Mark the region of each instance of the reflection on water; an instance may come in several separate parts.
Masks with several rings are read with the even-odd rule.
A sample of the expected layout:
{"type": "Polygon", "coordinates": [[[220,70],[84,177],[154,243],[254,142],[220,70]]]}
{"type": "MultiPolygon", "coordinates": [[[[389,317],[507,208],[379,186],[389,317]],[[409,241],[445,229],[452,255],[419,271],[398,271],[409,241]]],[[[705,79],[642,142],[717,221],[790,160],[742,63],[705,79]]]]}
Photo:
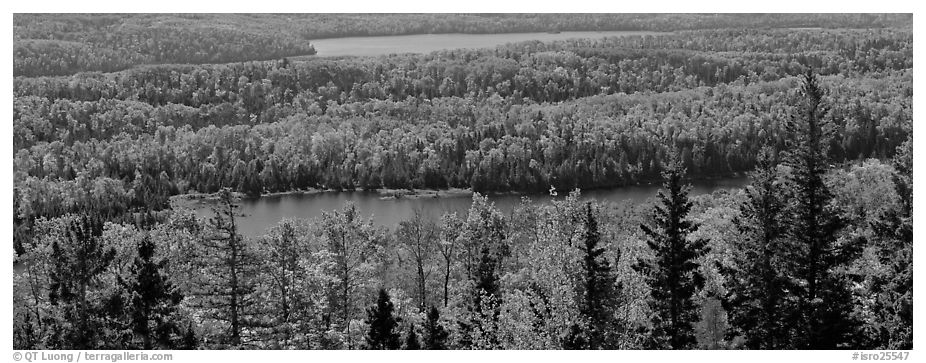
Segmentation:
{"type": "MultiPolygon", "coordinates": [[[[379,194],[375,192],[353,191],[355,192],[330,192],[310,194],[289,194],[246,199],[241,201],[239,210],[244,216],[239,218],[237,222],[242,234],[252,236],[264,234],[267,229],[285,218],[295,218],[310,219],[318,217],[324,212],[340,209],[349,201],[354,202],[363,217],[372,217],[375,224],[391,227],[404,220],[410,219],[415,209],[420,209],[425,216],[436,219],[443,213],[454,212],[465,215],[471,204],[471,195],[461,195],[434,197],[385,199],[379,194]]],[[[583,191],[582,198],[602,201],[640,203],[654,197],[660,185],[645,185],[583,191]]],[[[740,188],[748,182],[748,178],[731,178],[693,182],[692,195],[709,193],[721,189],[740,188]]],[[[510,212],[521,200],[521,195],[504,194],[489,196],[490,201],[503,212],[510,212]]],[[[548,203],[551,197],[545,194],[528,195],[533,203],[548,203]]],[[[204,217],[211,216],[211,211],[203,208],[196,213],[204,217]]],[[[566,193],[560,193],[559,198],[563,198],[566,193]]]]}

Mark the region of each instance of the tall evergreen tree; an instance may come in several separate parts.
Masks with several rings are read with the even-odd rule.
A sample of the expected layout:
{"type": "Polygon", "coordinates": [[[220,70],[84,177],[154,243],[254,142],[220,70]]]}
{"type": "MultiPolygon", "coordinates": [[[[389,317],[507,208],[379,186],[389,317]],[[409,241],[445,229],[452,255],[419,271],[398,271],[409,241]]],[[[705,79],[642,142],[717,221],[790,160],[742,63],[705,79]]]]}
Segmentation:
{"type": "Polygon", "coordinates": [[[447,349],[447,339],[449,334],[440,323],[440,315],[439,311],[436,307],[432,306],[428,312],[424,328],[424,348],[428,350],[443,350],[447,349]]]}
{"type": "Polygon", "coordinates": [[[366,340],[369,349],[380,350],[395,350],[401,347],[400,335],[396,330],[398,324],[396,319],[393,315],[394,307],[387,292],[380,288],[376,305],[367,310],[367,322],[369,329],[366,340]]]}
{"type": "Polygon", "coordinates": [[[588,321],[587,349],[602,349],[617,348],[613,345],[618,342],[619,328],[615,313],[619,303],[621,285],[617,281],[608,260],[604,255],[605,249],[600,246],[601,236],[598,227],[598,221],[591,203],[586,203],[585,234],[584,244],[580,247],[583,253],[582,268],[584,278],[581,288],[580,312],[588,321]]]}
{"type": "Polygon", "coordinates": [[[186,350],[196,350],[199,345],[199,340],[196,335],[193,329],[192,322],[187,327],[182,339],[179,349],[186,350]]]}
{"type": "Polygon", "coordinates": [[[418,337],[416,333],[414,324],[410,324],[408,332],[406,336],[405,343],[405,350],[421,350],[421,345],[419,341],[418,337]]]}
{"type": "Polygon", "coordinates": [[[686,172],[674,151],[662,175],[664,179],[663,189],[658,192],[658,203],[654,206],[651,219],[653,226],[644,223],[640,225],[647,238],[646,243],[653,252],[655,259],[641,259],[633,267],[644,275],[651,290],[650,308],[652,309],[652,324],[649,344],[651,348],[691,349],[696,345],[696,339],[693,325],[699,318],[698,308],[693,299],[695,293],[703,287],[704,281],[697,259],[708,251],[707,240],[701,239],[689,241],[687,236],[698,229],[698,225],[688,220],[687,216],[692,206],[688,198],[690,186],[681,184],[686,172]]]}
{"type": "Polygon", "coordinates": [[[895,189],[900,200],[900,207],[887,210],[882,213],[878,221],[871,223],[878,242],[879,258],[882,265],[887,266],[887,273],[885,278],[879,280],[874,292],[877,294],[875,308],[879,323],[875,328],[874,347],[878,349],[912,349],[913,297],[913,224],[912,207],[913,169],[912,138],[898,147],[893,162],[894,170],[893,181],[895,189]]]}
{"type": "Polygon", "coordinates": [[[831,202],[833,196],[824,182],[824,176],[828,169],[826,126],[825,118],[827,111],[823,104],[824,90],[813,73],[809,70],[803,77],[802,95],[803,99],[799,116],[791,119],[788,126],[793,138],[786,161],[792,170],[787,183],[790,198],[793,202],[789,205],[790,225],[787,235],[794,243],[788,260],[796,264],[793,277],[797,279],[796,290],[796,306],[789,312],[794,331],[789,335],[794,338],[793,348],[804,349],[837,349],[853,338],[855,323],[850,315],[852,308],[851,295],[845,279],[836,272],[837,268],[847,265],[855,256],[850,245],[837,245],[837,234],[845,224],[831,202]]]}
{"type": "Polygon", "coordinates": [[[255,290],[256,269],[258,257],[248,240],[239,235],[235,221],[237,205],[231,191],[226,188],[217,193],[217,205],[214,209],[215,216],[209,220],[209,233],[203,242],[202,257],[206,275],[198,293],[206,299],[200,303],[210,310],[209,318],[218,321],[226,330],[219,338],[224,345],[237,346],[243,344],[242,331],[254,322],[249,318],[254,314],[255,302],[252,295],[255,290]]]}
{"type": "Polygon", "coordinates": [[[786,267],[787,240],[783,238],[786,230],[784,189],[779,181],[773,149],[766,147],[761,150],[758,157],[756,170],[751,174],[752,182],[745,190],[747,199],[740,207],[740,216],[733,220],[743,239],[733,246],[732,263],[718,268],[724,277],[726,293],[721,300],[723,308],[727,311],[732,329],[728,333],[731,339],[738,336],[744,339],[744,345],[750,349],[782,349],[788,347],[788,334],[782,321],[782,315],[787,298],[787,292],[792,290],[786,267]]]}
{"type": "Polygon", "coordinates": [[[58,332],[53,335],[58,338],[56,342],[50,342],[51,346],[62,349],[93,349],[106,344],[100,338],[104,331],[103,327],[101,307],[92,300],[90,294],[99,283],[99,276],[107,269],[114,259],[116,252],[112,247],[106,247],[101,239],[103,224],[98,218],[85,216],[70,218],[67,222],[64,244],[54,240],[52,247],[52,260],[54,264],[50,276],[49,303],[60,310],[70,324],[61,324],[58,332]]]}
{"type": "Polygon", "coordinates": [[[128,284],[130,294],[129,309],[133,331],[136,337],[140,337],[142,341],[141,349],[150,349],[157,347],[172,349],[177,346],[182,334],[181,328],[177,323],[177,308],[184,297],[172,285],[163,272],[167,261],[155,261],[155,244],[147,234],[137,245],[137,255],[132,268],[132,274],[135,279],[128,284]]]}

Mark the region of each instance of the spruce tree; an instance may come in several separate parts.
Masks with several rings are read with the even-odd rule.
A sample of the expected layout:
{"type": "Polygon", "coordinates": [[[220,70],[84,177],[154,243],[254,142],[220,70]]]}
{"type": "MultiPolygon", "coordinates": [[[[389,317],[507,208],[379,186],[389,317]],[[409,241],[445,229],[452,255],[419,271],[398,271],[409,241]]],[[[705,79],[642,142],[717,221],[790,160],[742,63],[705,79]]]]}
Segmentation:
{"type": "Polygon", "coordinates": [[[782,321],[782,315],[787,299],[787,292],[792,290],[786,267],[788,263],[785,258],[788,249],[784,234],[786,230],[784,188],[778,181],[777,164],[774,159],[774,150],[767,147],[761,150],[758,156],[756,170],[751,174],[752,182],[745,190],[747,199],[740,207],[740,216],[733,220],[743,239],[733,245],[732,264],[719,266],[719,270],[724,277],[726,293],[720,301],[727,312],[732,329],[728,333],[730,340],[739,335],[744,341],[744,346],[750,349],[783,349],[788,347],[788,334],[782,321]]]}
{"type": "Polygon", "coordinates": [[[787,319],[794,330],[788,335],[794,338],[793,349],[836,349],[844,346],[853,336],[856,323],[850,315],[853,309],[850,292],[845,278],[837,273],[837,269],[847,265],[855,256],[847,246],[837,245],[837,234],[845,224],[831,202],[834,197],[824,182],[824,176],[829,167],[825,118],[827,110],[822,103],[824,92],[813,73],[809,70],[803,77],[802,95],[803,99],[799,117],[792,118],[788,126],[793,137],[786,160],[787,165],[792,169],[787,184],[791,201],[789,208],[789,229],[786,234],[793,244],[788,261],[796,263],[792,276],[798,280],[795,286],[796,302],[787,319]]]}
{"type": "Polygon", "coordinates": [[[369,326],[369,330],[366,339],[367,344],[369,349],[380,350],[392,350],[399,349],[401,345],[399,333],[396,330],[398,324],[396,319],[393,315],[394,307],[387,292],[383,289],[380,289],[376,305],[367,310],[368,317],[366,322],[369,326]]]}
{"type": "Polygon", "coordinates": [[[406,336],[405,343],[405,350],[420,350],[421,346],[418,337],[416,333],[414,324],[410,324],[408,332],[406,336]]]}
{"type": "Polygon", "coordinates": [[[641,259],[633,267],[643,275],[651,289],[651,298],[649,302],[652,313],[649,348],[691,349],[695,347],[696,341],[693,324],[699,320],[699,310],[693,299],[695,293],[703,287],[704,279],[697,260],[708,251],[707,240],[701,239],[689,241],[687,236],[698,229],[698,225],[688,220],[687,216],[692,206],[688,198],[690,186],[682,185],[685,170],[678,158],[674,151],[662,175],[664,179],[663,189],[658,192],[658,203],[654,206],[651,218],[653,225],[643,223],[639,226],[647,237],[646,243],[654,254],[655,259],[641,259]]]}
{"type": "Polygon", "coordinates": [[[179,349],[186,350],[196,350],[199,345],[199,341],[193,329],[192,323],[189,323],[182,339],[179,349]]]}
{"type": "Polygon", "coordinates": [[[166,261],[154,261],[155,245],[147,234],[139,243],[137,247],[137,256],[131,269],[134,280],[129,283],[130,300],[129,305],[129,313],[132,323],[132,329],[136,336],[142,339],[141,349],[151,349],[156,346],[171,349],[177,345],[181,331],[175,320],[177,309],[183,297],[172,285],[163,271],[166,265],[166,261]]]}
{"type": "Polygon", "coordinates": [[[424,348],[428,350],[443,350],[447,349],[447,339],[449,334],[440,323],[440,315],[439,311],[436,307],[432,306],[428,312],[426,322],[424,328],[424,348]]]}
{"type": "Polygon", "coordinates": [[[54,307],[68,320],[68,324],[60,324],[59,331],[52,335],[57,338],[50,342],[50,346],[60,349],[94,349],[105,345],[105,339],[100,339],[104,333],[102,317],[108,314],[92,300],[90,294],[99,284],[99,276],[111,265],[116,253],[113,248],[105,246],[102,239],[103,224],[99,218],[84,216],[67,218],[64,243],[52,242],[52,259],[54,266],[50,274],[49,303],[54,307]]]}
{"type": "Polygon", "coordinates": [[[617,342],[619,333],[615,313],[619,303],[620,286],[617,282],[608,260],[604,255],[605,249],[599,246],[601,238],[596,217],[591,203],[586,203],[585,234],[584,244],[580,247],[583,253],[582,268],[584,280],[581,287],[580,312],[588,322],[587,349],[603,349],[614,348],[617,342]]]}

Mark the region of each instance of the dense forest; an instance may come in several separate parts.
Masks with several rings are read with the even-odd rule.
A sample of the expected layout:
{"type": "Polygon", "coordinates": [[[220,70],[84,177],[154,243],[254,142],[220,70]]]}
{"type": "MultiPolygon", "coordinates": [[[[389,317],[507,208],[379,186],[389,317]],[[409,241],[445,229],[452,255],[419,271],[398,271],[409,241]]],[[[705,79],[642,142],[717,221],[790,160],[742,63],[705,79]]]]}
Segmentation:
{"type": "Polygon", "coordinates": [[[549,14],[194,14],[14,14],[14,76],[68,75],[83,71],[112,72],[143,64],[202,63],[222,63],[252,60],[270,60],[290,56],[316,54],[310,42],[314,39],[363,36],[444,33],[503,33],[557,31],[649,30],[660,31],[751,27],[770,28],[820,27],[829,28],[874,28],[912,26],[912,17],[903,14],[549,14]]]}
{"type": "Polygon", "coordinates": [[[14,348],[22,349],[912,349],[912,36],[908,17],[877,15],[567,15],[550,22],[545,15],[479,16],[389,15],[358,23],[365,15],[229,15],[16,15],[15,20],[13,125],[14,169],[14,348]],[[236,225],[238,197],[310,189],[449,188],[470,188],[475,195],[466,215],[418,216],[391,228],[379,227],[350,203],[315,220],[284,220],[261,237],[242,237],[236,225]],[[290,60],[287,56],[311,53],[311,38],[369,34],[538,31],[545,30],[636,29],[673,31],[657,35],[510,44],[491,49],[449,50],[423,54],[290,60]],[[661,181],[664,190],[643,205],[579,201],[580,190],[661,181]],[[748,188],[690,197],[686,180],[744,173],[751,177],[748,188]],[[491,204],[491,192],[566,192],[542,207],[527,200],[509,214],[491,204]],[[171,196],[209,193],[214,214],[206,220],[171,202],[171,196]]]}

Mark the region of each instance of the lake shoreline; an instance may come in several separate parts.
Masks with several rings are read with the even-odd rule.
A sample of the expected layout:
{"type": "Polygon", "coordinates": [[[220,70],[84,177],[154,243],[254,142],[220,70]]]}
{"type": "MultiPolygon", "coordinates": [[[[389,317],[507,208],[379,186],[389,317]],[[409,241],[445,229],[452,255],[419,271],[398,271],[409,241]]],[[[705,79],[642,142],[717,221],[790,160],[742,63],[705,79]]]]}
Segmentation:
{"type": "MultiPolygon", "coordinates": [[[[294,196],[305,196],[326,193],[361,192],[367,192],[378,195],[378,199],[385,200],[440,198],[457,198],[467,196],[471,196],[476,192],[471,188],[450,187],[441,189],[425,188],[382,188],[370,189],[362,188],[344,189],[322,188],[311,188],[288,191],[262,193],[256,196],[238,192],[232,192],[237,199],[256,200],[263,198],[282,198],[294,196]]],[[[495,196],[542,196],[554,191],[558,194],[567,194],[577,189],[581,192],[591,192],[612,189],[634,187],[653,186],[661,183],[655,179],[623,184],[583,188],[567,189],[557,189],[548,191],[534,190],[518,190],[478,192],[482,195],[495,196]]],[[[170,197],[171,208],[180,207],[194,208],[197,204],[201,206],[216,201],[216,193],[203,193],[196,192],[175,195],[170,197]]],[[[747,178],[748,174],[744,172],[736,172],[727,174],[687,179],[683,182],[690,183],[697,183],[728,179],[747,178]]]]}
{"type": "Polygon", "coordinates": [[[313,47],[316,53],[311,55],[288,57],[291,61],[303,61],[314,59],[336,57],[368,57],[387,56],[395,54],[427,54],[437,51],[459,49],[491,49],[507,44],[535,41],[546,42],[564,41],[571,39],[600,39],[612,37],[641,36],[651,36],[674,33],[670,32],[639,30],[612,30],[578,31],[563,30],[559,32],[521,32],[499,33],[425,33],[393,35],[358,36],[348,37],[322,38],[307,40],[313,47]]]}

